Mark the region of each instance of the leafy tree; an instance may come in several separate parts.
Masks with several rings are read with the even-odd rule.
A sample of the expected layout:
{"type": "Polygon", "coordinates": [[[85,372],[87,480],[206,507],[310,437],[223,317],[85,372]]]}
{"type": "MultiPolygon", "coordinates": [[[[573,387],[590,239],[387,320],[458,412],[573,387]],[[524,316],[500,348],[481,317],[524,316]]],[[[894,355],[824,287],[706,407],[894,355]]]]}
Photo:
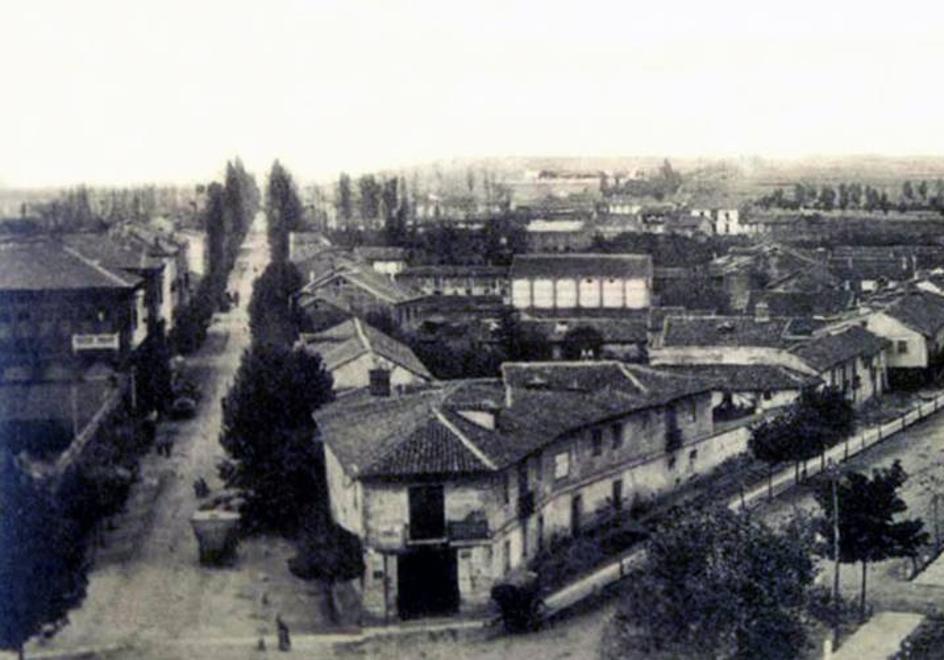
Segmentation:
{"type": "Polygon", "coordinates": [[[568,360],[578,360],[590,358],[595,359],[599,358],[603,347],[604,339],[600,332],[590,326],[577,326],[567,331],[562,341],[562,347],[563,357],[568,360]]]}
{"type": "Polygon", "coordinates": [[[313,440],[314,428],[312,413],[333,398],[331,376],[324,368],[320,356],[278,345],[254,344],[244,354],[231,388],[223,401],[223,422],[220,442],[232,460],[221,467],[221,474],[227,486],[244,490],[247,498],[242,512],[249,528],[276,530],[289,534],[296,531],[305,514],[314,506],[324,506],[324,500],[316,495],[323,491],[323,472],[318,448],[313,440]]]}
{"type": "Polygon", "coordinates": [[[283,262],[289,259],[289,233],[302,227],[304,212],[292,175],[276,159],[270,171],[266,193],[266,208],[268,228],[268,235],[272,262],[283,262]]]}
{"type": "Polygon", "coordinates": [[[806,643],[802,616],[816,571],[809,555],[812,539],[808,529],[797,523],[779,533],[745,512],[735,513],[723,507],[712,510],[693,511],[683,516],[672,517],[650,538],[646,562],[636,578],[628,581],[628,592],[620,604],[615,625],[622,628],[624,644],[642,645],[645,650],[667,651],[674,656],[794,659],[806,643]],[[632,633],[642,630],[642,640],[632,633]]]}
{"type": "Polygon", "coordinates": [[[140,407],[144,412],[153,410],[162,411],[170,404],[172,395],[170,362],[171,354],[164,333],[160,331],[148,337],[134,357],[137,369],[137,381],[140,407]]]}
{"type": "Polygon", "coordinates": [[[22,659],[24,643],[48,624],[62,625],[69,611],[84,599],[87,580],[84,547],[81,537],[72,521],[64,516],[60,507],[45,487],[20,470],[10,452],[1,452],[0,457],[0,560],[0,648],[17,651],[22,659]]]}
{"type": "Polygon", "coordinates": [[[377,218],[379,214],[381,186],[378,183],[373,175],[368,174],[360,177],[358,180],[358,186],[360,197],[360,208],[361,218],[365,221],[371,220],[377,218]]]}
{"type": "MultiPolygon", "coordinates": [[[[359,537],[333,523],[327,514],[314,514],[307,516],[302,526],[296,546],[296,555],[288,560],[289,569],[295,575],[306,580],[317,580],[327,583],[329,590],[335,582],[362,578],[365,569],[363,548],[359,537]]],[[[334,623],[338,623],[333,598],[328,598],[334,623]]]]}
{"type": "Polygon", "coordinates": [[[351,184],[350,176],[346,173],[342,172],[339,177],[338,190],[338,214],[342,220],[348,221],[352,218],[353,204],[351,184]]]}
{"type": "Polygon", "coordinates": [[[224,290],[227,271],[225,262],[226,256],[227,230],[224,211],[223,188],[220,184],[214,182],[208,186],[207,195],[207,205],[204,218],[207,237],[207,254],[208,278],[212,281],[224,281],[224,290]]]}
{"type": "Polygon", "coordinates": [[[793,440],[793,430],[791,420],[786,414],[764,420],[752,428],[751,436],[748,442],[748,447],[754,457],[766,463],[768,467],[768,496],[772,500],[772,479],[774,466],[790,458],[793,440]]]}
{"type": "Polygon", "coordinates": [[[256,279],[248,309],[251,334],[255,343],[274,343],[287,346],[293,343],[297,337],[300,321],[295,312],[292,302],[292,295],[300,289],[303,283],[303,278],[295,265],[290,262],[273,262],[269,263],[261,275],[256,279]]]}
{"type": "Polygon", "coordinates": [[[834,208],[836,200],[836,191],[830,186],[823,185],[819,195],[819,203],[820,207],[826,210],[831,210],[834,208]]]}
{"type": "MultiPolygon", "coordinates": [[[[898,460],[891,467],[874,469],[871,478],[858,472],[847,473],[836,485],[838,508],[840,562],[861,562],[860,615],[864,621],[866,613],[867,564],[894,557],[915,557],[920,546],[929,542],[921,519],[895,520],[908,509],[898,492],[908,477],[898,460]]],[[[831,538],[834,512],[833,505],[832,482],[822,482],[816,492],[815,497],[824,514],[820,522],[820,533],[826,538],[831,538]]],[[[835,559],[833,544],[823,544],[826,555],[831,559],[835,559]]]]}
{"type": "Polygon", "coordinates": [[[518,314],[513,309],[505,308],[499,316],[498,327],[495,334],[500,348],[508,361],[541,361],[550,359],[552,352],[550,344],[546,337],[538,331],[525,327],[520,321],[518,314]]]}
{"type": "Polygon", "coordinates": [[[902,185],[902,198],[908,203],[914,202],[915,194],[913,185],[910,180],[905,180],[902,185]]]}

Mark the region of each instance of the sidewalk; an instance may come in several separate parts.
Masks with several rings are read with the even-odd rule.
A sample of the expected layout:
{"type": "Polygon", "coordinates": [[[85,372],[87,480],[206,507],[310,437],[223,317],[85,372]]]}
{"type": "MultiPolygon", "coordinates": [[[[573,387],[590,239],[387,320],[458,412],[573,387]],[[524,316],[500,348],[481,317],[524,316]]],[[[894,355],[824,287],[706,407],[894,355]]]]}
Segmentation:
{"type": "Polygon", "coordinates": [[[842,644],[837,652],[833,654],[832,660],[885,660],[898,651],[902,641],[916,629],[924,619],[923,615],[911,613],[885,611],[877,614],[842,644]]]}

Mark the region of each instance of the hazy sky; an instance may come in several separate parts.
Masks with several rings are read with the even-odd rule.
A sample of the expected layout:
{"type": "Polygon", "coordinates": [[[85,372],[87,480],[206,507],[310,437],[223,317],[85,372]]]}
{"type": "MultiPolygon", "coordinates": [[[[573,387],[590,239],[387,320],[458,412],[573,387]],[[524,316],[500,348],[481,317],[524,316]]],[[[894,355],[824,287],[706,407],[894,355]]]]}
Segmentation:
{"type": "Polygon", "coordinates": [[[935,154],[944,152],[944,107],[940,68],[944,58],[944,8],[935,4],[809,1],[735,3],[719,1],[521,2],[470,0],[459,2],[198,1],[0,0],[0,183],[11,185],[185,181],[215,177],[226,159],[237,153],[258,172],[277,156],[301,179],[459,156],[508,155],[801,155],[811,153],[935,154]]]}

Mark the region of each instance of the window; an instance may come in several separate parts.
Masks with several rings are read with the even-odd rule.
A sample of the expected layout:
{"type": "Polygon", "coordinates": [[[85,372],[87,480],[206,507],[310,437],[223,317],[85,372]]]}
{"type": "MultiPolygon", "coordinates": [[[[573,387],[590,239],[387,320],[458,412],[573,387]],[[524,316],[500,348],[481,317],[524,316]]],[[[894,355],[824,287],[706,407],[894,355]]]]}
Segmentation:
{"type": "Polygon", "coordinates": [[[601,429],[594,429],[591,434],[592,446],[592,456],[598,456],[602,454],[603,435],[601,429]]]}
{"type": "Polygon", "coordinates": [[[697,421],[697,402],[693,397],[690,401],[690,407],[691,421],[697,421]]]}
{"type": "Polygon", "coordinates": [[[622,509],[623,491],[623,483],[621,478],[613,481],[611,486],[612,490],[612,505],[614,509],[618,511],[622,509]]]}
{"type": "Polygon", "coordinates": [[[908,344],[906,340],[897,340],[897,354],[906,354],[908,351],[908,344]]]}
{"type": "Polygon", "coordinates": [[[562,452],[555,455],[555,462],[554,473],[555,479],[561,479],[566,478],[569,474],[569,452],[562,452]]]}
{"type": "Polygon", "coordinates": [[[769,390],[765,390],[763,393],[763,400],[768,401],[772,400],[772,392],[769,390]]]}
{"type": "Polygon", "coordinates": [[[510,491],[509,478],[507,473],[503,473],[502,478],[502,500],[504,504],[508,504],[510,501],[510,491]]]}
{"type": "Polygon", "coordinates": [[[511,544],[509,539],[506,539],[503,544],[504,573],[505,571],[506,575],[511,569],[511,544]]]}
{"type": "Polygon", "coordinates": [[[675,467],[676,463],[676,459],[675,455],[671,455],[668,459],[668,469],[672,471],[675,467]]]}
{"type": "Polygon", "coordinates": [[[623,434],[623,425],[620,423],[616,423],[611,426],[612,440],[612,446],[614,450],[618,449],[622,446],[623,434]]]}

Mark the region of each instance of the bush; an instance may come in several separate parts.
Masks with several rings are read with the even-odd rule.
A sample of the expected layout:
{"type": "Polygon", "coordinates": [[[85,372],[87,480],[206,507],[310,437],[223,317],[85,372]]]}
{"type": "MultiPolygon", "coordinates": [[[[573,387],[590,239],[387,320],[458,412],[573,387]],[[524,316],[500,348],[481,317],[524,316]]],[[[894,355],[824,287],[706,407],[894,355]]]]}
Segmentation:
{"type": "Polygon", "coordinates": [[[491,596],[499,608],[505,628],[509,632],[519,633],[533,630],[537,628],[540,622],[540,603],[539,590],[537,581],[531,581],[523,585],[504,583],[496,585],[491,589],[491,596]]]}

